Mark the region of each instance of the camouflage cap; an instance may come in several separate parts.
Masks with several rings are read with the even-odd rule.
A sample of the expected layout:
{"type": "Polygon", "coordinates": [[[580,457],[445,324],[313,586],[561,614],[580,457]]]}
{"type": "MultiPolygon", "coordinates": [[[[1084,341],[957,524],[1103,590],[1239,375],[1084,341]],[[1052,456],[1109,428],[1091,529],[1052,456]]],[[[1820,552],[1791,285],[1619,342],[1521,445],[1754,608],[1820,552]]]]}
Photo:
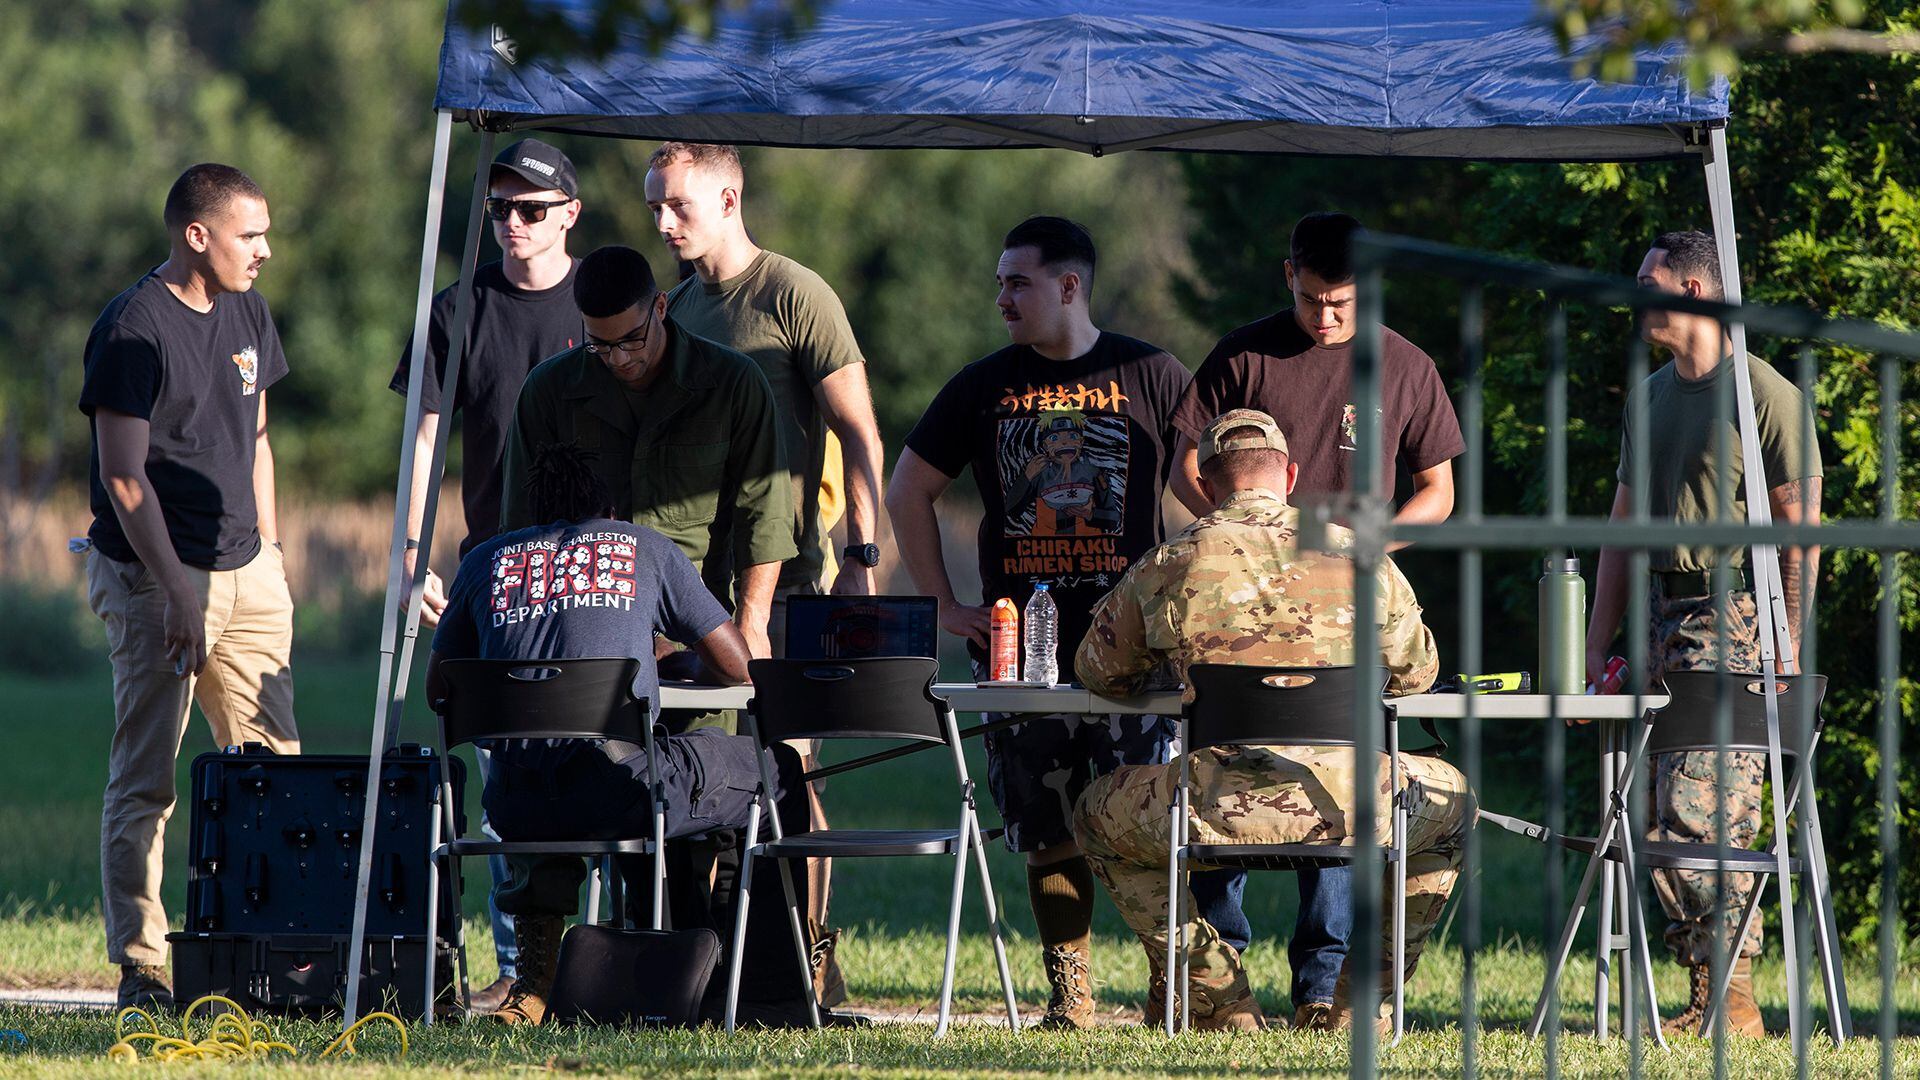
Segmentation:
{"type": "Polygon", "coordinates": [[[1285,436],[1271,416],[1262,411],[1242,408],[1231,410],[1215,418],[1203,430],[1199,439],[1197,464],[1203,465],[1216,454],[1228,451],[1248,449],[1273,449],[1287,454],[1288,444],[1285,436]],[[1222,441],[1227,434],[1247,428],[1259,429],[1261,434],[1257,436],[1242,434],[1230,440],[1222,441]]]}

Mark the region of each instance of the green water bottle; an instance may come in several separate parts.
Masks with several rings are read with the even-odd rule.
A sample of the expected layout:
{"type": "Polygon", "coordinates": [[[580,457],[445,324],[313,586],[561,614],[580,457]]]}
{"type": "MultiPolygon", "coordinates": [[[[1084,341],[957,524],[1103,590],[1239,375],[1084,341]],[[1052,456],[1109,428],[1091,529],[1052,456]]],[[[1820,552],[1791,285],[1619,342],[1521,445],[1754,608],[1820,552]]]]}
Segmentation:
{"type": "Polygon", "coordinates": [[[1578,558],[1555,557],[1545,560],[1543,575],[1539,583],[1539,641],[1540,693],[1576,695],[1583,693],[1585,670],[1585,581],[1581,575],[1578,558]]]}

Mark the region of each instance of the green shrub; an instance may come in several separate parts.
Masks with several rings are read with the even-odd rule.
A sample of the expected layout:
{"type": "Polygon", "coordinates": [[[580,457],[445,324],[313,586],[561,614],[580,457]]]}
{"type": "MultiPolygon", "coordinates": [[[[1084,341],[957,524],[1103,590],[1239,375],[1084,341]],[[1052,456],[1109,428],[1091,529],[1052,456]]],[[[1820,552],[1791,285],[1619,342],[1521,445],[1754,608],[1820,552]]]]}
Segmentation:
{"type": "Polygon", "coordinates": [[[22,581],[0,581],[0,669],[32,677],[59,677],[75,674],[103,661],[106,647],[104,625],[90,612],[76,588],[49,588],[22,581]]]}

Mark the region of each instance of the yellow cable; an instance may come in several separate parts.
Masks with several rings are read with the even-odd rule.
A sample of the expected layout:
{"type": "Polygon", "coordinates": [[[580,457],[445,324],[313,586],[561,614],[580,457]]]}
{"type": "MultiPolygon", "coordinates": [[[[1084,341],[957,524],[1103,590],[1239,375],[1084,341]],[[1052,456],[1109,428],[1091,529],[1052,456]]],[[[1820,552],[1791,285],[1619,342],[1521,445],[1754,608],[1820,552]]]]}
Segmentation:
{"type": "MultiPolygon", "coordinates": [[[[207,995],[193,1001],[181,1015],[179,1037],[163,1034],[153,1014],[134,1006],[122,1008],[115,1017],[115,1042],[107,1051],[108,1060],[131,1064],[141,1059],[138,1043],[151,1043],[151,1061],[167,1062],[209,1059],[240,1060],[264,1060],[277,1051],[297,1058],[300,1051],[289,1043],[272,1038],[276,1034],[266,1022],[253,1019],[239,1004],[220,995],[207,995]],[[215,1003],[225,1005],[229,1011],[214,1015],[205,1034],[195,1041],[188,1027],[197,1009],[215,1003]],[[126,1032],[127,1017],[137,1015],[147,1022],[149,1031],[126,1032]]],[[[406,1025],[390,1012],[374,1012],[362,1018],[323,1048],[318,1057],[357,1053],[353,1036],[371,1021],[381,1020],[392,1024],[399,1034],[401,1058],[409,1049],[406,1025]]]]}

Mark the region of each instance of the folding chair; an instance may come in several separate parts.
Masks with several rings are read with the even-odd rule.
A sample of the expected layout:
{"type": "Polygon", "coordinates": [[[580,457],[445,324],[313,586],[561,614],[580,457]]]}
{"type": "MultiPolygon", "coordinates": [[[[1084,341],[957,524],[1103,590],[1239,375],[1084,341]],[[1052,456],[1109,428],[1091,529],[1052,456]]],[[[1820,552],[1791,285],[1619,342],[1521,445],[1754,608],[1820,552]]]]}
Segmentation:
{"type": "MultiPolygon", "coordinates": [[[[1170,809],[1169,886],[1166,1035],[1176,1033],[1175,1002],[1180,1001],[1180,1027],[1191,1024],[1190,953],[1180,938],[1184,929],[1182,873],[1190,864],[1211,868],[1285,871],[1352,864],[1355,852],[1349,844],[1296,843],[1253,845],[1201,845],[1190,843],[1190,756],[1210,747],[1268,745],[1354,747],[1352,715],[1358,677],[1355,667],[1265,667],[1195,663],[1186,674],[1192,697],[1180,721],[1178,798],[1170,809]]],[[[1404,1035],[1405,869],[1406,802],[1399,780],[1397,713],[1391,705],[1384,705],[1392,798],[1392,838],[1382,854],[1394,869],[1392,987],[1395,1043],[1404,1035]]],[[[1356,769],[1356,782],[1372,782],[1372,771],[1356,769]]]]}
{"type": "MultiPolygon", "coordinates": [[[[651,780],[652,830],[647,838],[556,841],[501,841],[459,838],[453,820],[451,784],[443,782],[442,805],[445,834],[457,838],[435,847],[429,870],[431,889],[436,887],[441,861],[496,855],[568,855],[592,858],[650,854],[653,858],[652,928],[662,926],[664,886],[664,805],[649,702],[632,694],[639,661],[628,657],[542,660],[462,659],[441,662],[446,695],[430,702],[439,719],[439,752],[443,757],[454,747],[480,740],[519,739],[615,739],[644,745],[651,780]]],[[[456,931],[462,1007],[470,1006],[462,924],[456,931]]],[[[625,919],[618,873],[610,875],[611,906],[616,918],[625,919]]]]}
{"type": "MultiPolygon", "coordinates": [[[[1669,673],[1666,678],[1669,701],[1663,708],[1647,710],[1614,788],[1616,793],[1597,837],[1556,836],[1555,843],[1589,856],[1588,866],[1537,1005],[1531,1033],[1539,1035],[1550,989],[1556,985],[1585,912],[1588,895],[1602,858],[1625,865],[1637,944],[1643,952],[1643,976],[1650,1024],[1658,1040],[1660,1026],[1635,879],[1637,867],[1724,871],[1757,875],[1741,917],[1739,941],[1756,915],[1768,879],[1776,875],[1784,836],[1776,835],[1769,850],[1724,848],[1710,842],[1652,841],[1633,835],[1627,816],[1628,789],[1644,758],[1657,754],[1687,752],[1770,753],[1764,676],[1700,671],[1669,673]],[[1717,713],[1724,703],[1730,714],[1728,742],[1716,743],[1717,713]]],[[[1784,804],[1789,817],[1797,810],[1803,815],[1809,849],[1788,860],[1789,873],[1810,879],[1803,891],[1814,915],[1814,937],[1827,1005],[1830,1036],[1838,1043],[1851,1035],[1843,972],[1839,968],[1838,935],[1829,889],[1816,797],[1806,791],[1814,749],[1825,724],[1819,712],[1827,686],[1825,675],[1776,675],[1775,680],[1780,756],[1797,764],[1784,804]]],[[[1710,1032],[1715,1014],[1723,1005],[1733,966],[1730,961],[1714,989],[1700,1032],[1710,1032]]],[[[1788,979],[1799,985],[1798,957],[1789,949],[1786,961],[1788,979]]],[[[1779,887],[1783,920],[1791,917],[1788,887],[1779,887]]]]}
{"type": "Polygon", "coordinates": [[[746,712],[748,731],[760,748],[759,814],[749,822],[729,964],[725,1029],[734,1030],[755,855],[778,860],[810,1023],[821,1026],[790,866],[791,860],[940,855],[954,858],[954,871],[936,1037],[943,1036],[949,1027],[961,908],[969,854],[975,859],[1011,1028],[1018,1029],[1019,1017],[974,797],[952,707],[931,692],[938,662],[923,658],[888,657],[833,661],[755,659],[749,665],[755,692],[746,712]],[[957,827],[945,829],[824,829],[784,836],[773,800],[773,781],[764,749],[789,739],[887,739],[947,744],[952,754],[960,813],[957,827]],[[762,819],[770,823],[773,840],[759,840],[762,819]]]}

